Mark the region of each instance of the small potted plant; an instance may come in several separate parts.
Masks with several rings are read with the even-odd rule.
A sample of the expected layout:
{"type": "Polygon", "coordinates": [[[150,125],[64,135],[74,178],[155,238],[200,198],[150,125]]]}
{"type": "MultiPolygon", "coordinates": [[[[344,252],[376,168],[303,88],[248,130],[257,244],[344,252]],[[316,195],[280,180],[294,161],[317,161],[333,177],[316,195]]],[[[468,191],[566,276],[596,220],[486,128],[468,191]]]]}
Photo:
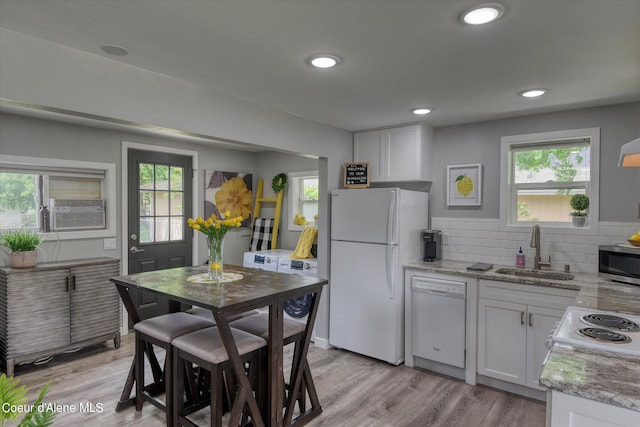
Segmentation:
{"type": "Polygon", "coordinates": [[[583,227],[585,224],[588,212],[589,204],[589,197],[583,194],[575,194],[570,200],[570,205],[573,210],[570,215],[572,216],[572,221],[573,225],[579,227],[583,227]]]}
{"type": "Polygon", "coordinates": [[[5,231],[0,237],[0,245],[7,247],[10,252],[10,259],[9,266],[16,268],[26,268],[35,266],[37,262],[37,257],[36,250],[42,241],[42,236],[37,232],[22,230],[5,231]]]}

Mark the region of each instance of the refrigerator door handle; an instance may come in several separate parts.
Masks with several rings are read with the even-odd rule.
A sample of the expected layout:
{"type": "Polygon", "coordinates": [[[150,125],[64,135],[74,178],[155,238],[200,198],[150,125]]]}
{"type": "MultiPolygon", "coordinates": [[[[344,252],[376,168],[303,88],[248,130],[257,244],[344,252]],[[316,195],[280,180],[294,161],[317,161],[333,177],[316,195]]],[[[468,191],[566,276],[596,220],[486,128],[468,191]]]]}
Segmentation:
{"type": "Polygon", "coordinates": [[[391,193],[391,198],[389,203],[388,216],[387,239],[387,244],[398,244],[395,240],[395,235],[396,209],[396,191],[392,190],[391,193]]]}
{"type": "Polygon", "coordinates": [[[387,246],[386,266],[388,295],[389,299],[395,299],[395,283],[397,263],[397,256],[398,246],[387,246]]]}

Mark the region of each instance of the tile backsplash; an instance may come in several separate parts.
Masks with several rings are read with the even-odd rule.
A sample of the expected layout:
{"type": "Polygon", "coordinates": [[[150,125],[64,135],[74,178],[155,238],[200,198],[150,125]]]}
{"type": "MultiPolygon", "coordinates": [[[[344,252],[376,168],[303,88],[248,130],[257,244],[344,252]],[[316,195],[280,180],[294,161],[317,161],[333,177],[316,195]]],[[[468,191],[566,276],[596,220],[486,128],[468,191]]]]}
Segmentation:
{"type": "MultiPolygon", "coordinates": [[[[502,231],[499,219],[483,219],[435,217],[431,219],[431,228],[443,232],[443,259],[448,260],[491,263],[498,265],[515,266],[517,252],[521,246],[526,258],[526,268],[532,268],[535,249],[530,247],[531,229],[524,231],[502,231]]],[[[569,264],[571,272],[597,273],[598,258],[598,245],[626,241],[629,237],[640,230],[640,222],[599,222],[599,235],[586,235],[571,233],[563,233],[561,229],[551,229],[541,225],[541,256],[544,261],[551,255],[552,270],[563,270],[565,265],[569,264]]]]}

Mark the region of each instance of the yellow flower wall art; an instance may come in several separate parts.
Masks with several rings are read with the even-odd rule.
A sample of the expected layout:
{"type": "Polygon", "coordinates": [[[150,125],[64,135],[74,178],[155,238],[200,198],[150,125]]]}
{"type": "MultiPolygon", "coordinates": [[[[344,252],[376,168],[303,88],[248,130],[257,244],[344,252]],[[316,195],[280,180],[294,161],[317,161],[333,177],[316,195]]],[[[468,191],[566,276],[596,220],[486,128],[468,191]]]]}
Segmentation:
{"type": "Polygon", "coordinates": [[[205,171],[205,219],[213,215],[219,218],[224,217],[224,213],[228,211],[232,217],[240,217],[244,218],[240,226],[250,226],[253,206],[252,181],[252,174],[246,174],[235,172],[209,171],[205,171]]]}
{"type": "Polygon", "coordinates": [[[461,165],[447,166],[447,206],[481,206],[482,164],[472,164],[470,165],[461,165]]]}

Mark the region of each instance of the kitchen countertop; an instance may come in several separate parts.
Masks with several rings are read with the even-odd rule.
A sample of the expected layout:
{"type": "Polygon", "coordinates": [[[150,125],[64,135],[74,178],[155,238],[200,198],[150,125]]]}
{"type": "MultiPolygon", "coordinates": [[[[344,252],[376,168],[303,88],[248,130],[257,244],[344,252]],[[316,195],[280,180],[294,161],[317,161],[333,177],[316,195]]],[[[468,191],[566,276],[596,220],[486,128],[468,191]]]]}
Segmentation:
{"type": "MultiPolygon", "coordinates": [[[[639,357],[563,344],[554,344],[540,379],[540,384],[552,390],[633,410],[640,412],[640,361],[639,357]]],[[[459,275],[481,279],[495,280],[537,286],[543,286],[575,290],[579,291],[574,306],[635,315],[640,316],[640,286],[625,285],[602,281],[596,275],[576,273],[574,280],[551,280],[507,275],[495,273],[496,269],[510,266],[496,266],[487,272],[469,271],[465,268],[472,262],[447,261],[428,262],[418,262],[404,265],[405,269],[410,269],[438,273],[459,275]]]]}

